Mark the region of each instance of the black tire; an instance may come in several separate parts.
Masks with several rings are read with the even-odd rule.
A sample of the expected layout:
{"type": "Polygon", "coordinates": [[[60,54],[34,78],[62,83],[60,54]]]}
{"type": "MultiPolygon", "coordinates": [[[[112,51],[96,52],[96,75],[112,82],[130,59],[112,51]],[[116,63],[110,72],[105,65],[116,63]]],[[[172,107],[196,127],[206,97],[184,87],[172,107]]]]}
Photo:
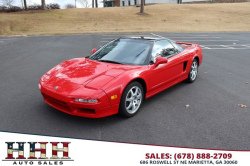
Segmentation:
{"type": "Polygon", "coordinates": [[[120,115],[128,118],[133,116],[137,114],[143,102],[144,98],[144,93],[142,85],[138,82],[134,81],[136,82],[131,82],[125,89],[122,95],[119,108],[119,113],[120,115]],[[133,97],[132,96],[131,89],[134,94],[135,94],[137,87],[139,88],[138,90],[137,96],[139,96],[139,90],[140,88],[141,95],[141,99],[140,97],[133,97]],[[131,111],[126,109],[126,105],[128,107],[130,106],[130,102],[131,104],[132,102],[131,111]],[[130,101],[126,101],[127,99],[130,100],[130,96],[131,97],[133,98],[131,102],[130,101]],[[135,108],[134,111],[136,112],[133,112],[133,108],[135,108]],[[136,107],[136,103],[138,105],[138,107],[136,107]],[[139,98],[140,98],[140,102],[139,103],[139,98]],[[135,103],[133,102],[137,102],[135,103]]]}
{"type": "Polygon", "coordinates": [[[186,81],[186,82],[191,83],[193,83],[196,79],[198,75],[198,61],[195,59],[194,59],[190,68],[190,69],[187,80],[186,81]],[[193,68],[194,63],[195,63],[197,67],[196,68],[196,75],[195,78],[192,74],[193,68]]]}

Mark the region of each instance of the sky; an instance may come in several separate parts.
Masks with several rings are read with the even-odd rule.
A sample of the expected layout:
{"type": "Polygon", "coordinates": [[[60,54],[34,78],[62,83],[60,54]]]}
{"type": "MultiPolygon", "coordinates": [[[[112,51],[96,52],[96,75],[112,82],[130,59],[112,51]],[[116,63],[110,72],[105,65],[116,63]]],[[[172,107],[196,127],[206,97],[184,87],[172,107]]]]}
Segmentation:
{"type": "MultiPolygon", "coordinates": [[[[53,3],[57,3],[62,7],[60,8],[65,8],[65,5],[68,4],[75,4],[75,0],[45,0],[46,4],[53,3]]],[[[41,4],[41,0],[25,0],[27,1],[27,5],[40,4],[41,4]]],[[[14,0],[14,4],[18,6],[21,6],[21,1],[23,0],[14,0]]],[[[99,7],[103,7],[103,3],[101,3],[101,0],[97,0],[99,1],[98,6],[99,7]]],[[[78,1],[77,4],[77,8],[82,8],[82,6],[78,1]]],[[[88,1],[90,5],[92,4],[92,0],[88,0],[88,1]]]]}

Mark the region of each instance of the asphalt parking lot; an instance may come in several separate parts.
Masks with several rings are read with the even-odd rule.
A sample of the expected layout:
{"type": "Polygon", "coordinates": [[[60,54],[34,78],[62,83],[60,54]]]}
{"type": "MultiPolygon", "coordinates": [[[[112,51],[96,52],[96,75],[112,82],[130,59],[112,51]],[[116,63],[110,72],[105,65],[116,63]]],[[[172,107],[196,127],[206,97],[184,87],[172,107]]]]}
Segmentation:
{"type": "Polygon", "coordinates": [[[157,33],[158,35],[178,41],[198,43],[203,48],[204,60],[199,70],[198,78],[193,84],[181,83],[147,100],[143,105],[139,113],[133,118],[125,119],[116,115],[99,119],[91,119],[72,116],[61,112],[51,107],[44,102],[37,85],[41,76],[50,69],[62,61],[73,58],[86,56],[91,53],[92,48],[97,48],[114,38],[121,36],[150,36],[149,32],[142,34],[107,34],[85,35],[19,37],[9,38],[0,38],[0,131],[6,131],[37,134],[99,140],[161,145],[203,148],[209,148],[237,150],[250,150],[250,128],[250,33],[157,33]],[[237,104],[245,104],[248,108],[241,108],[237,104]],[[184,107],[189,104],[189,108],[184,107]]]}

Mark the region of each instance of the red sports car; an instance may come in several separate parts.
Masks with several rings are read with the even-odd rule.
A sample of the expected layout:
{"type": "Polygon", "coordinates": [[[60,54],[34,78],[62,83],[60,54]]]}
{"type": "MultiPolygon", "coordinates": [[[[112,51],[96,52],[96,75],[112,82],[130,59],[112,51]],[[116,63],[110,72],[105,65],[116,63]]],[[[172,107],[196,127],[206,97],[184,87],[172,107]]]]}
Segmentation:
{"type": "Polygon", "coordinates": [[[195,81],[198,73],[198,68],[202,62],[203,58],[201,47],[196,44],[175,42],[164,38],[153,38],[140,37],[136,38],[120,38],[113,40],[100,48],[92,50],[92,55],[85,57],[77,58],[65,61],[53,68],[41,77],[39,87],[46,103],[55,108],[63,112],[73,115],[92,118],[99,118],[119,113],[126,117],[132,117],[138,112],[144,100],[182,81],[186,80],[191,83],[195,81]]]}

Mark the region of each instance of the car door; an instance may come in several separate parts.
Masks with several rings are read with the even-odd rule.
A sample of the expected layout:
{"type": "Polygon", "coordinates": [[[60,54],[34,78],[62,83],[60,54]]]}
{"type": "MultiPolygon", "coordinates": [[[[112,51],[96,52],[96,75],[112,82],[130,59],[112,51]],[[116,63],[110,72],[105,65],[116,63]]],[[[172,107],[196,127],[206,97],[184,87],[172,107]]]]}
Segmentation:
{"type": "Polygon", "coordinates": [[[155,90],[159,89],[166,88],[176,83],[178,80],[183,71],[183,63],[181,63],[181,55],[177,49],[172,45],[170,41],[166,40],[156,40],[154,44],[152,51],[152,56],[150,68],[150,81],[151,87],[150,85],[150,90],[155,90]],[[154,67],[154,63],[159,56],[164,57],[168,59],[168,63],[164,64],[161,64],[156,67],[155,65],[154,67]]]}

